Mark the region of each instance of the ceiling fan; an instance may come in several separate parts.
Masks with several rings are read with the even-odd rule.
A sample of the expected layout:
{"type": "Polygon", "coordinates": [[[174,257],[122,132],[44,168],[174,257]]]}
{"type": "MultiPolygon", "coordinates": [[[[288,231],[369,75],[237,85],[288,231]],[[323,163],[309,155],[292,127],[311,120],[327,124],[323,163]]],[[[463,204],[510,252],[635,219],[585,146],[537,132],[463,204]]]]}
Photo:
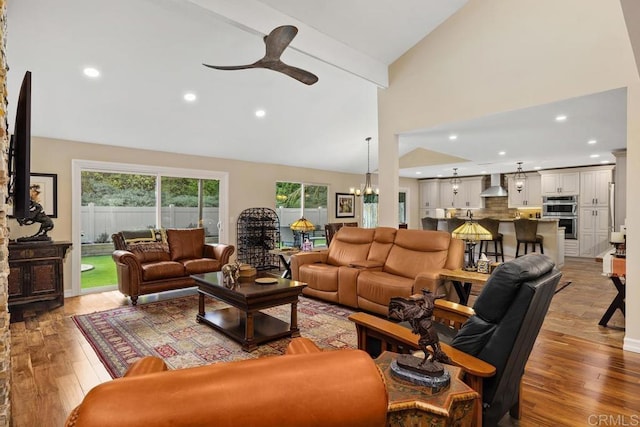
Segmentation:
{"type": "Polygon", "coordinates": [[[222,70],[237,70],[255,68],[265,68],[280,72],[289,76],[307,85],[311,85],[319,81],[317,76],[305,70],[285,64],[280,58],[283,52],[288,46],[297,34],[298,30],[295,26],[285,25],[273,29],[264,39],[266,50],[265,56],[259,60],[251,64],[234,66],[222,66],[203,64],[207,67],[222,70]]]}

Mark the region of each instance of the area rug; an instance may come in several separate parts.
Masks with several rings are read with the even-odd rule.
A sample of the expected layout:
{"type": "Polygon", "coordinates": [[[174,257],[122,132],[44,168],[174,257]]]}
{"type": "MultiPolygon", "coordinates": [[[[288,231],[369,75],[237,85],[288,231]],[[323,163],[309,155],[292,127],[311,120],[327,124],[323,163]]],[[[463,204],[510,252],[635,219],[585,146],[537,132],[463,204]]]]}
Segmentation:
{"type": "Polygon", "coordinates": [[[566,281],[562,282],[559,282],[557,286],[556,287],[554,294],[556,294],[567,287],[568,286],[573,282],[570,281],[566,281]]]}
{"type": "MultiPolygon", "coordinates": [[[[240,345],[208,326],[195,322],[198,305],[198,295],[194,295],[162,301],[120,308],[83,315],[73,316],[73,320],[91,345],[113,378],[122,377],[130,364],[145,356],[160,356],[171,369],[176,369],[227,361],[283,354],[290,338],[285,338],[260,345],[258,349],[250,353],[243,351],[240,345]]],[[[357,348],[355,325],[346,318],[354,311],[301,296],[298,306],[298,325],[302,336],[310,338],[323,349],[357,348]]],[[[288,323],[290,318],[290,304],[263,310],[269,314],[288,323]]],[[[227,306],[223,303],[208,298],[206,309],[208,311],[227,306]]]]}

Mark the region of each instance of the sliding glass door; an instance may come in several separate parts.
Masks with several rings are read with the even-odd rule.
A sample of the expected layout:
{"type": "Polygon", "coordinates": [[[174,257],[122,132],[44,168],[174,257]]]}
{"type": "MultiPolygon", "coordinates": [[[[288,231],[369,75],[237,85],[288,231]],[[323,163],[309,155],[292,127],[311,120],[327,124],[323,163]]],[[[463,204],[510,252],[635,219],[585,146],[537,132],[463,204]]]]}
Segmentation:
{"type": "Polygon", "coordinates": [[[206,242],[215,243],[228,240],[227,226],[222,219],[227,218],[225,204],[220,201],[226,201],[227,174],[205,171],[182,170],[95,162],[74,161],[73,166],[73,194],[74,216],[73,227],[74,247],[81,250],[74,251],[73,294],[110,290],[117,287],[115,265],[111,257],[114,249],[111,237],[113,233],[124,230],[137,230],[155,228],[205,228],[206,242]]]}

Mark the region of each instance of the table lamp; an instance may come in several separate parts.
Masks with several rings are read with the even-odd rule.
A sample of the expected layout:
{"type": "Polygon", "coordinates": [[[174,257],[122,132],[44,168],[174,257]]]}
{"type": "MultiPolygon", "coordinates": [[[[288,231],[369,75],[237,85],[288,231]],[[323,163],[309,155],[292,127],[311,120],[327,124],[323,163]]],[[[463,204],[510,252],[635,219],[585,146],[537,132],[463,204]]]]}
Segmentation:
{"type": "Polygon", "coordinates": [[[305,239],[305,234],[310,231],[314,231],[315,227],[310,221],[303,217],[293,222],[290,226],[291,230],[299,232],[301,236],[301,246],[305,239]]]}
{"type": "Polygon", "coordinates": [[[493,236],[488,230],[479,224],[471,220],[468,220],[452,232],[452,237],[459,239],[464,240],[467,246],[468,260],[464,269],[468,271],[476,271],[477,269],[474,259],[474,249],[477,242],[481,240],[492,240],[493,236]]]}

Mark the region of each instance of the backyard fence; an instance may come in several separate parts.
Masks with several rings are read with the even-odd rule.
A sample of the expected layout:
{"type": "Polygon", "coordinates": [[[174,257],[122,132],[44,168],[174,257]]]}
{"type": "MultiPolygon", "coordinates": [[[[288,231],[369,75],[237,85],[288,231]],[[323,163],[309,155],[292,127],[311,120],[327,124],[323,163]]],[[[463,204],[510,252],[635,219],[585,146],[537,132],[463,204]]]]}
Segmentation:
{"type": "MultiPolygon", "coordinates": [[[[86,206],[81,206],[82,244],[110,242],[112,233],[124,230],[136,230],[155,227],[156,221],[156,207],[122,207],[100,206],[91,203],[86,206]]],[[[169,206],[161,209],[161,227],[166,228],[192,228],[198,226],[199,211],[197,207],[181,207],[169,206]]],[[[275,208],[280,222],[282,242],[293,242],[293,232],[288,228],[290,224],[300,218],[300,208],[275,208]]],[[[219,208],[203,208],[203,225],[207,237],[217,238],[218,234],[219,208]]],[[[318,230],[322,230],[327,221],[327,208],[318,208],[312,209],[304,208],[304,216],[315,225],[318,230]]],[[[236,224],[230,224],[235,230],[236,224]]]]}

